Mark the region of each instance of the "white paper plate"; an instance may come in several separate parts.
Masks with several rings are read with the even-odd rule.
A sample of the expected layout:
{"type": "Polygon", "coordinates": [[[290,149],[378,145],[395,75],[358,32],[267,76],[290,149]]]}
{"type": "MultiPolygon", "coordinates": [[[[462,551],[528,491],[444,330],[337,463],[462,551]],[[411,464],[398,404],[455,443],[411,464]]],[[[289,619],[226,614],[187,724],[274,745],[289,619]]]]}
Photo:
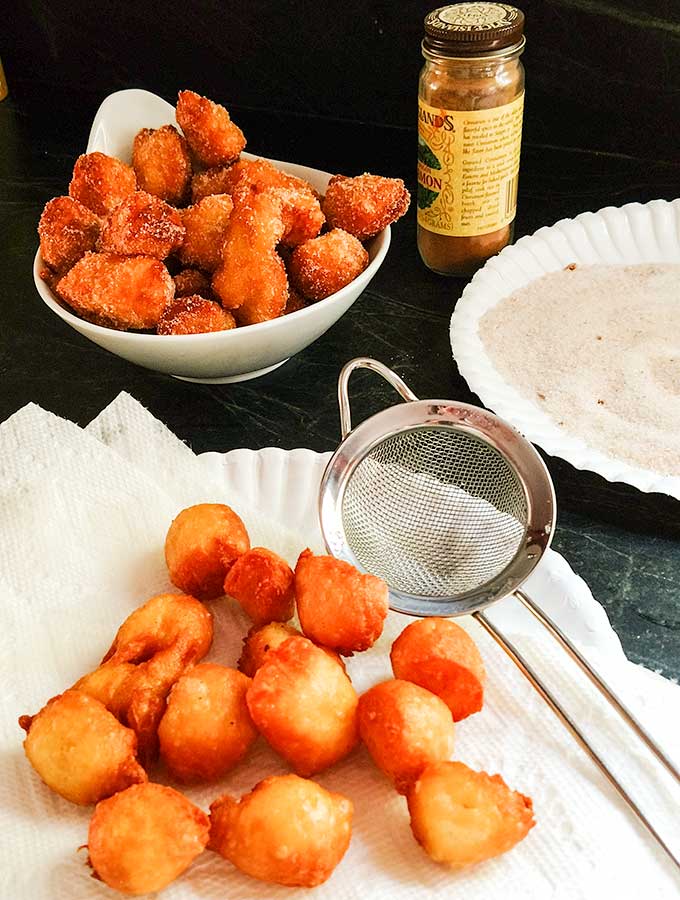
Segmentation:
{"type": "Polygon", "coordinates": [[[453,354],[463,378],[486,406],[513,425],[523,434],[551,455],[563,458],[577,468],[594,471],[608,480],[626,482],[645,492],[663,492],[680,499],[680,477],[671,477],[649,469],[643,469],[594,449],[576,434],[566,434],[534,403],[521,395],[495,368],[479,336],[479,324],[484,314],[505,297],[545,274],[563,269],[567,264],[630,264],[654,262],[680,262],[680,201],[655,200],[646,204],[632,203],[619,208],[608,207],[595,213],[584,213],[573,219],[565,219],[521,239],[487,262],[464,290],[451,319],[450,335],[453,354]]]}

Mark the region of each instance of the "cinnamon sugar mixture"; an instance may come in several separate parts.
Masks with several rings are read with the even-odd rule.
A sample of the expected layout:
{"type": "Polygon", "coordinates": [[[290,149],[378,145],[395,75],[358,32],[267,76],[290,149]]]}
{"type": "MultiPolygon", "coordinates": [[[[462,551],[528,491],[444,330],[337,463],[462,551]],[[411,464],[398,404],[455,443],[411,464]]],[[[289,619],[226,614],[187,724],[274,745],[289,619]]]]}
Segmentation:
{"type": "Polygon", "coordinates": [[[480,320],[479,335],[497,371],[524,397],[531,400],[566,433],[614,458],[667,475],[680,475],[680,264],[640,264],[580,266],[545,275],[501,301],[480,320]]]}

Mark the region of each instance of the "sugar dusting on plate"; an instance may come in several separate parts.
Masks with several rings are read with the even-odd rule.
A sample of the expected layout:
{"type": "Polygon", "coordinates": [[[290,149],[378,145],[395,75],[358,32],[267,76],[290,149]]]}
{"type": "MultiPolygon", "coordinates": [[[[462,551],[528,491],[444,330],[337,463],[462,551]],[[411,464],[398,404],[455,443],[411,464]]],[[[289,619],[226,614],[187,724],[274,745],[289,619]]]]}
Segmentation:
{"type": "Polygon", "coordinates": [[[479,336],[496,370],[522,395],[533,402],[563,430],[610,456],[667,475],[680,475],[680,265],[672,264],[574,266],[543,276],[503,299],[481,318],[479,336]]]}

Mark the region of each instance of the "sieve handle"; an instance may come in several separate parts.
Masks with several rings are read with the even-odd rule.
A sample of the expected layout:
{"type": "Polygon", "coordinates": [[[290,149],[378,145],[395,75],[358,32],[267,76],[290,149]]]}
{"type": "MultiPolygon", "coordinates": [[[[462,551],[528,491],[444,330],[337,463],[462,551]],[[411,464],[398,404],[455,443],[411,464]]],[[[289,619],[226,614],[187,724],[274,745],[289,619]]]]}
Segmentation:
{"type": "Polygon", "coordinates": [[[379,361],[368,357],[357,357],[345,364],[340,373],[338,381],[338,397],[342,440],[352,431],[350,404],[348,390],[349,379],[353,371],[360,368],[366,368],[382,376],[400,395],[407,402],[417,401],[418,398],[398,375],[379,361]]]}

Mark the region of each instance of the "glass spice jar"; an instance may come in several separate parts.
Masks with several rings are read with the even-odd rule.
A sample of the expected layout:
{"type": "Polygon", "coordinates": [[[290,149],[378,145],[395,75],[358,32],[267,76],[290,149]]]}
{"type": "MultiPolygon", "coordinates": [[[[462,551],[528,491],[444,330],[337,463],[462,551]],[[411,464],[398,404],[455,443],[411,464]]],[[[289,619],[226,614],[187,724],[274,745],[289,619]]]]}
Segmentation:
{"type": "Polygon", "coordinates": [[[417,238],[421,259],[431,270],[444,275],[468,276],[512,240],[516,208],[524,94],[524,70],[519,58],[524,48],[524,14],[519,10],[504,3],[466,2],[436,9],[426,16],[422,50],[425,61],[419,80],[417,238]]]}

